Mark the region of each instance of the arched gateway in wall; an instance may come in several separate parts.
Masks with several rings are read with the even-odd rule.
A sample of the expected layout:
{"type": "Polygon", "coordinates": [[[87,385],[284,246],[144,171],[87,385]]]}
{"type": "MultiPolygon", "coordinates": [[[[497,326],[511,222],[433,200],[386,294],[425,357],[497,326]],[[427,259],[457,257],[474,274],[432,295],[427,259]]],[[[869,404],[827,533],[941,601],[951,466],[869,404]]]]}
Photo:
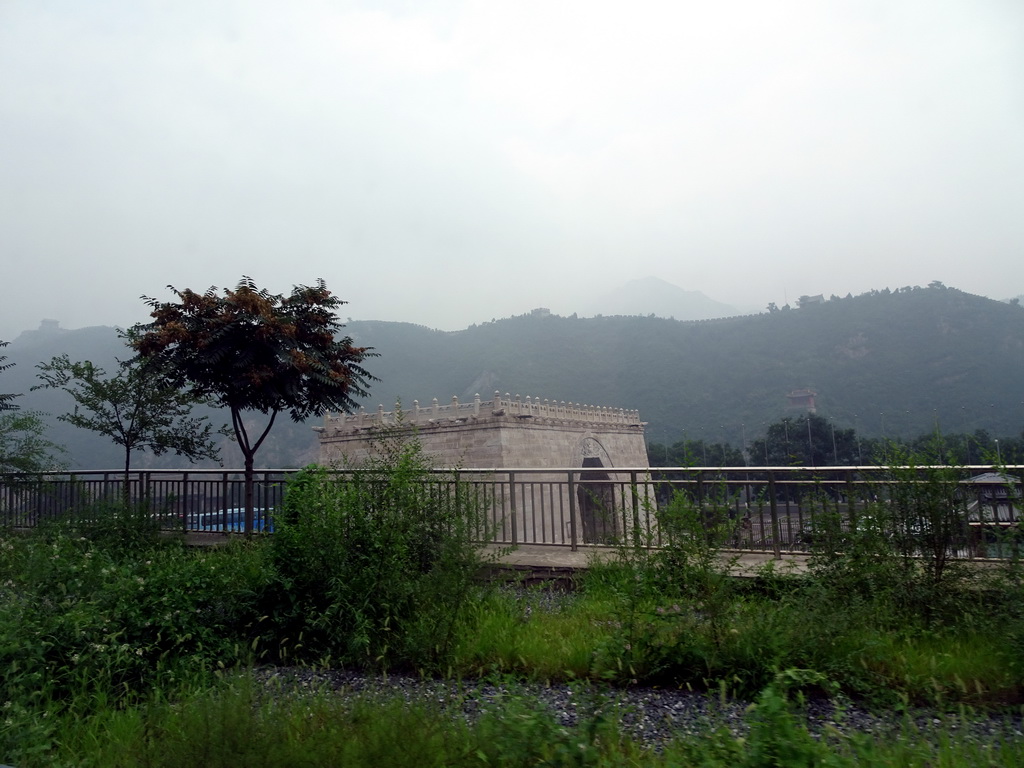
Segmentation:
{"type": "MultiPolygon", "coordinates": [[[[322,427],[318,427],[321,465],[358,465],[373,454],[373,442],[383,427],[415,435],[435,466],[486,470],[509,469],[558,469],[564,471],[529,475],[534,484],[564,480],[573,469],[577,497],[575,507],[577,539],[585,543],[607,543],[616,538],[621,527],[610,510],[622,501],[622,485],[629,480],[627,473],[614,473],[615,468],[644,468],[648,466],[644,430],[638,411],[508,396],[495,392],[492,400],[482,402],[478,394],[471,402],[461,403],[454,396],[450,404],[440,405],[436,399],[425,409],[416,400],[412,408],[385,412],[382,405],[373,413],[326,415],[322,427]]],[[[509,501],[508,515],[514,515],[521,530],[537,523],[532,511],[533,501],[522,494],[509,501]]],[[[565,543],[568,534],[563,526],[554,526],[540,537],[553,543],[565,543]]]]}

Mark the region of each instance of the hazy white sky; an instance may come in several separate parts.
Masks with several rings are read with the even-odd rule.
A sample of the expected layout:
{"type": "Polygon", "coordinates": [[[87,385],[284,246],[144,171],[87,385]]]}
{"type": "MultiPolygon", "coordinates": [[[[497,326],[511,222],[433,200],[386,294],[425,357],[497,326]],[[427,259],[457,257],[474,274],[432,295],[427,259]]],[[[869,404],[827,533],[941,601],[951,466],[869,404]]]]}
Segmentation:
{"type": "Polygon", "coordinates": [[[937,281],[998,299],[1024,293],[1024,3],[1016,0],[729,0],[719,2],[428,0],[380,2],[128,0],[0,0],[0,340],[54,317],[70,328],[96,324],[127,325],[147,318],[139,295],[171,298],[165,287],[233,286],[244,273],[276,293],[323,276],[353,318],[405,320],[450,329],[543,306],[568,315],[587,298],[648,274],[741,307],[759,308],[807,293],[839,294],[937,281]]]}

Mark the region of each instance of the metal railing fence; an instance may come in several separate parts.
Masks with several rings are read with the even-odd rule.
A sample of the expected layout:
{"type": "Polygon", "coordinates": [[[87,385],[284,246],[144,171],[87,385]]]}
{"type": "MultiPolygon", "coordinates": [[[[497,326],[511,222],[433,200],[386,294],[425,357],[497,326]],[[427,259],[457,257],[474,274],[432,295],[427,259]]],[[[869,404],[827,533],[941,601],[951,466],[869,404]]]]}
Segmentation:
{"type": "MultiPolygon", "coordinates": [[[[432,470],[422,480],[424,494],[455,499],[460,508],[476,511],[477,537],[501,543],[579,547],[593,545],[661,546],[674,535],[689,535],[694,520],[723,547],[775,553],[806,552],[822,537],[872,529],[924,552],[940,546],[951,557],[1000,557],[1016,553],[1022,518],[1021,484],[1024,466],[975,465],[966,467],[820,467],[526,468],[432,470]]],[[[126,499],[169,529],[239,531],[237,513],[244,505],[244,476],[239,470],[139,471],[87,471],[53,474],[16,474],[0,476],[0,523],[9,527],[33,527],[47,520],[84,515],[104,504],[117,505],[126,499]]],[[[254,477],[255,530],[272,530],[273,511],[281,507],[289,476],[298,470],[259,470],[254,477]]],[[[341,482],[360,474],[363,470],[330,470],[341,482]]]]}

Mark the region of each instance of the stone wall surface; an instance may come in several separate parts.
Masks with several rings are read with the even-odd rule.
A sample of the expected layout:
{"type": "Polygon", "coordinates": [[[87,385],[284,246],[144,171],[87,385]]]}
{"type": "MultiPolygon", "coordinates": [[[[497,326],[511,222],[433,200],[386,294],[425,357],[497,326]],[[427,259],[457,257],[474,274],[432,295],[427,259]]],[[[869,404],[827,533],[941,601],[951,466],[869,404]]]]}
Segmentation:
{"type": "Polygon", "coordinates": [[[568,468],[581,466],[584,457],[599,457],[603,466],[644,467],[648,465],[643,428],[638,412],[616,409],[505,397],[495,393],[494,400],[483,402],[478,397],[471,403],[460,403],[453,397],[451,405],[439,406],[436,398],[430,407],[389,412],[380,407],[376,413],[333,416],[328,413],[320,429],[320,463],[325,464],[358,464],[373,452],[373,441],[382,434],[417,435],[425,451],[438,467],[549,467],[568,468]]]}
{"type": "Polygon", "coordinates": [[[380,451],[376,447],[381,439],[416,436],[433,467],[489,470],[550,469],[562,472],[501,473],[492,499],[504,541],[544,543],[607,543],[622,533],[628,511],[636,516],[636,495],[650,496],[648,486],[629,488],[630,472],[615,472],[614,468],[648,468],[643,425],[636,411],[505,397],[495,393],[494,400],[463,404],[453,398],[451,405],[440,406],[435,399],[430,407],[396,411],[326,417],[320,432],[320,464],[355,468],[380,451]],[[570,498],[569,477],[575,485],[575,497],[570,498]]]}

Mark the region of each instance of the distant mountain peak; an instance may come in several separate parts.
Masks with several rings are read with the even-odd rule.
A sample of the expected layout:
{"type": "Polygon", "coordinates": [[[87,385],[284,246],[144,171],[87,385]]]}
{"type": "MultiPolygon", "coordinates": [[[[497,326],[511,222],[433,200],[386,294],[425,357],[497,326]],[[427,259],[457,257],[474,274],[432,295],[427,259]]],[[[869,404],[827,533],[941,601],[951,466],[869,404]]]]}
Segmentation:
{"type": "Polygon", "coordinates": [[[680,320],[698,320],[732,316],[741,314],[735,307],[712,299],[698,290],[687,290],[655,276],[631,280],[614,290],[587,302],[581,313],[585,315],[652,315],[680,320]]]}

